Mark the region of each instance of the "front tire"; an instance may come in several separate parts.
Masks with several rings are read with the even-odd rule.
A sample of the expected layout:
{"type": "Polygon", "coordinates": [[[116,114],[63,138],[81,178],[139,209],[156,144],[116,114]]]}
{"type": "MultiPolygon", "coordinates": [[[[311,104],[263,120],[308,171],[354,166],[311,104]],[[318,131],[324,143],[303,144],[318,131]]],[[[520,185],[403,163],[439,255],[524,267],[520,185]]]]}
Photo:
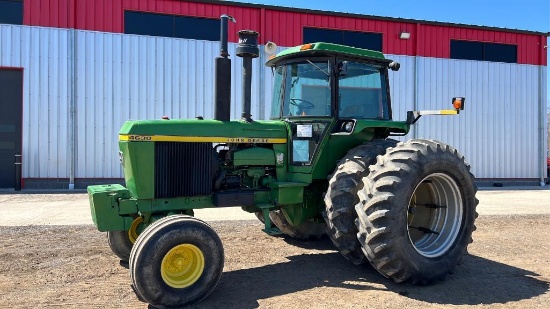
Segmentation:
{"type": "Polygon", "coordinates": [[[108,243],[113,253],[118,257],[124,262],[128,262],[130,257],[131,250],[140,232],[144,227],[143,222],[143,218],[137,215],[128,231],[108,231],[107,233],[108,243]]]}
{"type": "Polygon", "coordinates": [[[376,164],[371,167],[371,172],[364,180],[364,188],[358,192],[361,202],[356,205],[358,217],[356,223],[359,231],[357,235],[364,253],[369,261],[381,274],[398,282],[407,281],[418,284],[427,284],[444,278],[455,266],[466,252],[468,244],[472,242],[471,234],[475,229],[476,208],[478,201],[475,196],[477,190],[469,166],[464,159],[454,148],[433,140],[413,140],[400,144],[378,159],[376,164]]]}
{"type": "Polygon", "coordinates": [[[154,306],[177,307],[198,303],[208,296],[216,286],[221,276],[224,263],[224,255],[221,240],[212,228],[204,222],[198,219],[183,215],[172,215],[156,221],[145,230],[138,238],[131,252],[129,268],[132,286],[139,299],[149,303],[154,306]]]}
{"type": "Polygon", "coordinates": [[[107,238],[109,246],[114,254],[123,261],[128,263],[130,254],[133,244],[130,239],[127,231],[107,231],[107,238]]]}

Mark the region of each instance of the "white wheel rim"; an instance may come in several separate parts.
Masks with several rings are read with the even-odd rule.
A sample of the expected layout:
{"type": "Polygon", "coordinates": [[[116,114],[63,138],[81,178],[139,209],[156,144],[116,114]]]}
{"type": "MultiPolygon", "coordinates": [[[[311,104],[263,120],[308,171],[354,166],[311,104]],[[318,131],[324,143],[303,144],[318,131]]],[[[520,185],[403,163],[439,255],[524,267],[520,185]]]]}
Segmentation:
{"type": "Polygon", "coordinates": [[[456,181],[448,175],[443,173],[434,173],[424,178],[416,187],[409,202],[407,231],[410,242],[418,253],[427,258],[433,258],[441,256],[451,249],[458,236],[462,222],[464,207],[461,193],[456,181]]]}

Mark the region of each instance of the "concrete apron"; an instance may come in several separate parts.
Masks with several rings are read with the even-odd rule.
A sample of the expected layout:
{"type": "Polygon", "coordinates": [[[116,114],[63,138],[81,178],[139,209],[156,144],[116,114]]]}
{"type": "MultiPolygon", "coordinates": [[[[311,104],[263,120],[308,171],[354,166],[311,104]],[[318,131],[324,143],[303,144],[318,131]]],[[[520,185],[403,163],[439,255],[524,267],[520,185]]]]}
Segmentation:
{"type": "MultiPolygon", "coordinates": [[[[0,226],[56,225],[87,225],[92,224],[87,194],[68,194],[56,200],[55,196],[44,194],[44,198],[36,197],[31,201],[26,200],[26,194],[20,194],[2,193],[0,197],[0,226]]],[[[480,215],[550,215],[550,190],[532,187],[512,190],[486,190],[478,191],[477,197],[480,201],[477,210],[480,215]]],[[[242,211],[240,207],[230,207],[226,208],[204,209],[195,210],[195,216],[206,221],[249,220],[257,220],[254,214],[242,211]]]]}

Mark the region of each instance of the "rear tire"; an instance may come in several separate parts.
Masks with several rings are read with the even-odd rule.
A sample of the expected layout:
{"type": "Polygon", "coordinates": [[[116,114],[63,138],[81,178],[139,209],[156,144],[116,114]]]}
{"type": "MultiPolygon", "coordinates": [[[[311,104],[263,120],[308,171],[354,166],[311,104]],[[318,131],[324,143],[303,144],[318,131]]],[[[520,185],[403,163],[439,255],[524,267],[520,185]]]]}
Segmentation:
{"type": "Polygon", "coordinates": [[[369,174],[369,166],[376,162],[376,156],[385,154],[387,149],[396,145],[398,141],[391,139],[375,140],[352,149],[338,162],[336,170],[329,178],[329,186],[324,198],[326,208],[325,209],[324,217],[328,227],[328,235],[339,252],[347,259],[356,265],[362,264],[367,261],[357,237],[358,230],[355,225],[355,221],[357,217],[355,210],[355,205],[360,201],[357,193],[363,186],[362,178],[369,174]]]}
{"type": "Polygon", "coordinates": [[[271,210],[270,213],[270,218],[272,222],[280,231],[289,236],[293,238],[304,240],[311,239],[318,239],[322,237],[326,234],[326,224],[312,221],[306,221],[296,226],[291,225],[286,218],[281,210],[271,210]]]}
{"type": "Polygon", "coordinates": [[[257,217],[260,222],[265,224],[265,220],[264,217],[263,212],[254,212],[255,216],[257,217]]]}
{"type": "Polygon", "coordinates": [[[133,245],[129,238],[128,231],[108,231],[107,234],[108,243],[113,253],[119,258],[123,261],[128,262],[130,257],[130,253],[133,245]]]}
{"type": "Polygon", "coordinates": [[[158,220],[149,226],[138,238],[131,252],[129,266],[132,286],[138,298],[155,306],[178,307],[198,303],[208,296],[214,289],[221,276],[224,263],[224,255],[221,240],[212,228],[204,222],[198,219],[183,215],[173,215],[158,220]]]}
{"type": "Polygon", "coordinates": [[[358,192],[361,202],[355,207],[359,218],[356,222],[359,232],[357,236],[362,245],[362,249],[370,263],[383,275],[397,282],[407,281],[418,284],[428,284],[434,281],[443,279],[455,266],[466,252],[468,244],[472,242],[471,234],[475,229],[476,208],[478,201],[475,196],[477,190],[469,166],[464,159],[454,148],[433,140],[412,140],[406,143],[401,143],[377,159],[377,163],[371,167],[370,173],[364,180],[364,188],[358,192]]]}

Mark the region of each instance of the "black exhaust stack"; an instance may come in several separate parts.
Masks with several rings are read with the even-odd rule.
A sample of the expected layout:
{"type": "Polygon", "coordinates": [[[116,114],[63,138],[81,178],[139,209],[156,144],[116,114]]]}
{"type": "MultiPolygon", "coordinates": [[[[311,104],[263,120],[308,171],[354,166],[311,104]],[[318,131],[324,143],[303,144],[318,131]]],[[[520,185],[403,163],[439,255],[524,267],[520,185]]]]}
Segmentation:
{"type": "Polygon", "coordinates": [[[242,120],[249,122],[251,122],[251,92],[252,70],[252,59],[259,57],[258,38],[258,32],[250,30],[242,30],[238,32],[239,42],[236,51],[236,55],[243,58],[243,81],[242,90],[243,94],[242,105],[242,120]]]}
{"type": "Polygon", "coordinates": [[[221,21],[220,34],[220,56],[215,59],[215,99],[214,119],[222,121],[230,121],[230,110],[231,102],[230,104],[231,92],[231,61],[228,57],[228,21],[236,22],[234,18],[225,14],[220,17],[221,21]]]}

